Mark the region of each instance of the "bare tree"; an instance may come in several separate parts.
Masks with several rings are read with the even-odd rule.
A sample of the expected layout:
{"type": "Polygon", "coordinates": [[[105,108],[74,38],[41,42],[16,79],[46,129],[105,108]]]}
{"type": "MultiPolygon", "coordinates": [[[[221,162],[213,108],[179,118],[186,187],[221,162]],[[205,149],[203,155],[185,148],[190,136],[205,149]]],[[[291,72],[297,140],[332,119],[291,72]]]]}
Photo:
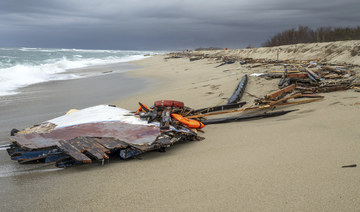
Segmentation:
{"type": "Polygon", "coordinates": [[[306,26],[299,26],[297,29],[293,28],[279,33],[267,40],[263,45],[263,46],[267,47],[292,44],[303,43],[324,42],[346,40],[360,40],[360,26],[353,28],[345,27],[347,28],[336,28],[332,29],[332,27],[321,27],[314,30],[306,26]]]}

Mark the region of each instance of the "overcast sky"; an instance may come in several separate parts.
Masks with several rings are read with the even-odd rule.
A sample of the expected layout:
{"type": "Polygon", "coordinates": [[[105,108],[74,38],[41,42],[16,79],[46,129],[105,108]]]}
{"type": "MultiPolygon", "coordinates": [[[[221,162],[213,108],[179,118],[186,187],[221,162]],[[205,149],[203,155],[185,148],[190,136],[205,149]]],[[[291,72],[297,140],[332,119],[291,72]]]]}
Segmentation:
{"type": "Polygon", "coordinates": [[[215,0],[106,0],[0,0],[0,47],[37,47],[60,48],[109,49],[170,50],[214,46],[218,47],[241,48],[248,46],[259,46],[271,36],[283,30],[304,25],[312,27],[326,26],[341,27],[360,25],[360,0],[215,0]]]}

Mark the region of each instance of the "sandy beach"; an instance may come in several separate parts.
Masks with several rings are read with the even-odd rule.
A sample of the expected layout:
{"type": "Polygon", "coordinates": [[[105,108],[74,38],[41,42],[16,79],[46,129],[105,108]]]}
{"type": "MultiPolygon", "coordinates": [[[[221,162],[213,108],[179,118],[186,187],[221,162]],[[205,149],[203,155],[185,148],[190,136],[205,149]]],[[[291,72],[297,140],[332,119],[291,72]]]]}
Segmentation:
{"type": "MultiPolygon", "coordinates": [[[[76,167],[54,172],[36,173],[8,178],[5,183],[11,183],[17,186],[16,192],[24,191],[16,200],[6,195],[7,190],[2,192],[2,204],[5,209],[44,211],[97,211],[101,210],[120,211],[250,211],[356,211],[360,206],[360,184],[358,179],[360,168],[340,168],[344,165],[359,164],[360,158],[359,132],[360,120],[360,93],[353,90],[324,93],[324,100],[307,104],[291,106],[285,109],[300,109],[280,117],[206,126],[204,132],[205,140],[178,144],[170,148],[164,153],[152,152],[141,155],[140,160],[134,159],[126,161],[112,160],[103,167],[95,164],[76,167]]],[[[167,55],[158,55],[133,63],[143,67],[127,73],[132,77],[140,77],[153,80],[153,85],[142,92],[129,97],[114,99],[111,103],[133,111],[137,109],[139,101],[150,106],[155,100],[168,99],[183,101],[186,106],[197,108],[225,104],[243,75],[262,72],[264,67],[253,68],[249,65],[230,64],[215,68],[220,62],[210,59],[204,59],[190,62],[188,58],[166,59],[167,55]]],[[[277,79],[271,80],[250,76],[243,100],[253,105],[254,96],[261,97],[277,89],[277,79]]],[[[283,68],[268,65],[269,70],[282,70],[283,68]]],[[[228,54],[224,50],[215,54],[228,54]]],[[[355,66],[355,70],[359,76],[359,68],[355,66]]],[[[357,61],[357,56],[351,60],[357,61]]]]}

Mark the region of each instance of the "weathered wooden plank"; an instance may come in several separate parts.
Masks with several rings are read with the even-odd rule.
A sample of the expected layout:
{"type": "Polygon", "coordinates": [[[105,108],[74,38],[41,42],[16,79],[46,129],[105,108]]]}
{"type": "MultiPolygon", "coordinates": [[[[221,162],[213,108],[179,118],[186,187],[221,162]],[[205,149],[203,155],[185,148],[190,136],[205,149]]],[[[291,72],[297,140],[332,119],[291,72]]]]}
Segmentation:
{"type": "Polygon", "coordinates": [[[69,156],[73,158],[77,161],[79,161],[85,163],[91,163],[92,160],[84,154],[80,152],[82,151],[78,149],[66,141],[65,140],[61,140],[60,142],[59,140],[59,147],[64,153],[69,155],[69,156]]]}
{"type": "Polygon", "coordinates": [[[325,66],[321,67],[321,69],[325,71],[329,71],[337,74],[344,74],[344,71],[342,69],[338,69],[333,67],[325,66]]]}
{"type": "Polygon", "coordinates": [[[102,152],[109,153],[110,153],[110,150],[101,144],[97,142],[99,141],[92,137],[84,137],[82,138],[87,140],[85,141],[88,141],[93,147],[98,149],[102,151],[102,152]]]}
{"type": "Polygon", "coordinates": [[[338,74],[327,74],[329,75],[325,75],[324,78],[327,79],[331,79],[342,78],[342,76],[338,74]]]}
{"type": "Polygon", "coordinates": [[[268,105],[272,106],[276,106],[278,103],[285,102],[290,99],[296,98],[302,96],[302,94],[300,93],[296,93],[298,94],[295,94],[291,96],[284,98],[278,100],[270,103],[268,105]]]}
{"type": "Polygon", "coordinates": [[[89,139],[86,137],[80,137],[78,138],[72,139],[67,141],[68,143],[76,148],[82,152],[86,152],[93,156],[98,160],[100,160],[107,159],[108,157],[105,152],[108,152],[108,150],[102,146],[100,145],[96,145],[97,143],[96,141],[94,142],[89,139]]]}
{"type": "Polygon", "coordinates": [[[125,143],[125,142],[118,139],[106,137],[102,138],[94,138],[98,143],[109,149],[116,149],[127,148],[129,145],[125,143]]]}
{"type": "Polygon", "coordinates": [[[301,104],[308,103],[320,100],[320,98],[315,98],[317,99],[312,99],[300,101],[289,102],[281,103],[280,103],[275,106],[283,106],[297,104],[301,104]]]}
{"type": "Polygon", "coordinates": [[[8,153],[11,157],[12,160],[16,160],[21,163],[29,162],[30,161],[42,159],[47,157],[49,154],[60,153],[55,149],[49,148],[51,149],[40,149],[36,151],[27,151],[23,149],[14,147],[9,149],[8,148],[8,153]]]}
{"type": "Polygon", "coordinates": [[[32,133],[28,134],[17,134],[16,136],[12,136],[8,138],[13,142],[22,148],[28,150],[36,149],[47,148],[53,147],[57,145],[57,143],[47,143],[47,138],[41,137],[39,137],[37,133],[32,133]],[[35,137],[36,137],[36,142],[33,142],[32,138],[35,137]]]}
{"type": "Polygon", "coordinates": [[[308,74],[306,73],[289,73],[291,74],[286,74],[286,78],[292,78],[290,79],[299,78],[307,78],[308,76],[308,74]]]}
{"type": "Polygon", "coordinates": [[[320,80],[319,76],[312,71],[308,69],[307,70],[307,71],[309,78],[313,78],[317,81],[320,80]]]}
{"type": "Polygon", "coordinates": [[[246,104],[246,102],[242,101],[244,102],[240,102],[231,104],[220,105],[206,108],[197,109],[192,112],[196,113],[200,113],[202,114],[212,112],[226,110],[237,108],[240,108],[246,104]]]}
{"type": "Polygon", "coordinates": [[[293,91],[295,89],[296,85],[294,84],[291,85],[286,87],[279,90],[273,92],[265,96],[265,99],[270,100],[272,100],[284,94],[284,93],[288,93],[293,91]]]}
{"type": "Polygon", "coordinates": [[[300,96],[295,98],[324,98],[324,96],[316,94],[303,94],[300,96]]]}
{"type": "Polygon", "coordinates": [[[345,85],[339,85],[335,86],[327,87],[322,87],[316,90],[319,92],[331,92],[336,91],[345,90],[349,88],[349,86],[345,85]]]}

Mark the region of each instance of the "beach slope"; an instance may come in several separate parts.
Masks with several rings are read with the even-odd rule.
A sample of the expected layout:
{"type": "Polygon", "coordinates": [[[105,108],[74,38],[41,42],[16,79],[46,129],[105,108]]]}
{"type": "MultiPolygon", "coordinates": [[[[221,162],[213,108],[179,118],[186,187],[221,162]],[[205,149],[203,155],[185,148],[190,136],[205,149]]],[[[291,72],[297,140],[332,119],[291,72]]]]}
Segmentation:
{"type": "MultiPolygon", "coordinates": [[[[360,93],[350,90],[323,94],[325,99],[312,103],[293,106],[284,109],[300,109],[285,116],[241,122],[206,126],[203,141],[180,144],[168,149],[165,153],[153,152],[142,155],[141,160],[115,161],[102,167],[87,166],[68,169],[57,175],[51,186],[37,203],[37,209],[46,210],[113,210],[136,211],[140,210],[161,211],[186,211],[190,210],[217,211],[221,210],[240,211],[351,211],[360,208],[360,184],[358,179],[360,172],[359,168],[342,168],[343,165],[358,164],[360,160],[359,130],[360,122],[360,93]]],[[[139,101],[151,107],[155,100],[168,99],[180,100],[190,107],[197,108],[225,104],[243,75],[262,72],[266,69],[284,69],[273,65],[256,67],[251,64],[240,66],[238,62],[215,68],[220,62],[212,59],[204,59],[190,62],[188,58],[166,59],[168,55],[159,55],[134,63],[146,67],[128,73],[133,76],[139,76],[157,80],[153,87],[140,94],[115,102],[117,106],[136,111],[139,101]]],[[[277,89],[278,80],[267,80],[251,75],[243,100],[251,104],[255,97],[261,97],[277,89]]],[[[317,60],[321,55],[310,53],[318,51],[315,45],[321,46],[330,44],[303,44],[312,56],[291,59],[317,60]]],[[[239,54],[244,51],[258,52],[271,50],[252,49],[248,50],[216,51],[211,53],[222,55],[239,54]]],[[[257,55],[257,59],[271,57],[265,53],[257,55]]],[[[346,61],[335,57],[328,61],[342,62],[346,61]]],[[[357,55],[351,58],[354,64],[358,63],[357,55]]],[[[356,73],[360,75],[358,67],[354,67],[356,73]]],[[[281,49],[292,48],[297,49],[296,45],[281,49]]],[[[250,53],[245,57],[254,57],[250,53]]],[[[285,54],[281,53],[282,60],[285,54]]]]}

